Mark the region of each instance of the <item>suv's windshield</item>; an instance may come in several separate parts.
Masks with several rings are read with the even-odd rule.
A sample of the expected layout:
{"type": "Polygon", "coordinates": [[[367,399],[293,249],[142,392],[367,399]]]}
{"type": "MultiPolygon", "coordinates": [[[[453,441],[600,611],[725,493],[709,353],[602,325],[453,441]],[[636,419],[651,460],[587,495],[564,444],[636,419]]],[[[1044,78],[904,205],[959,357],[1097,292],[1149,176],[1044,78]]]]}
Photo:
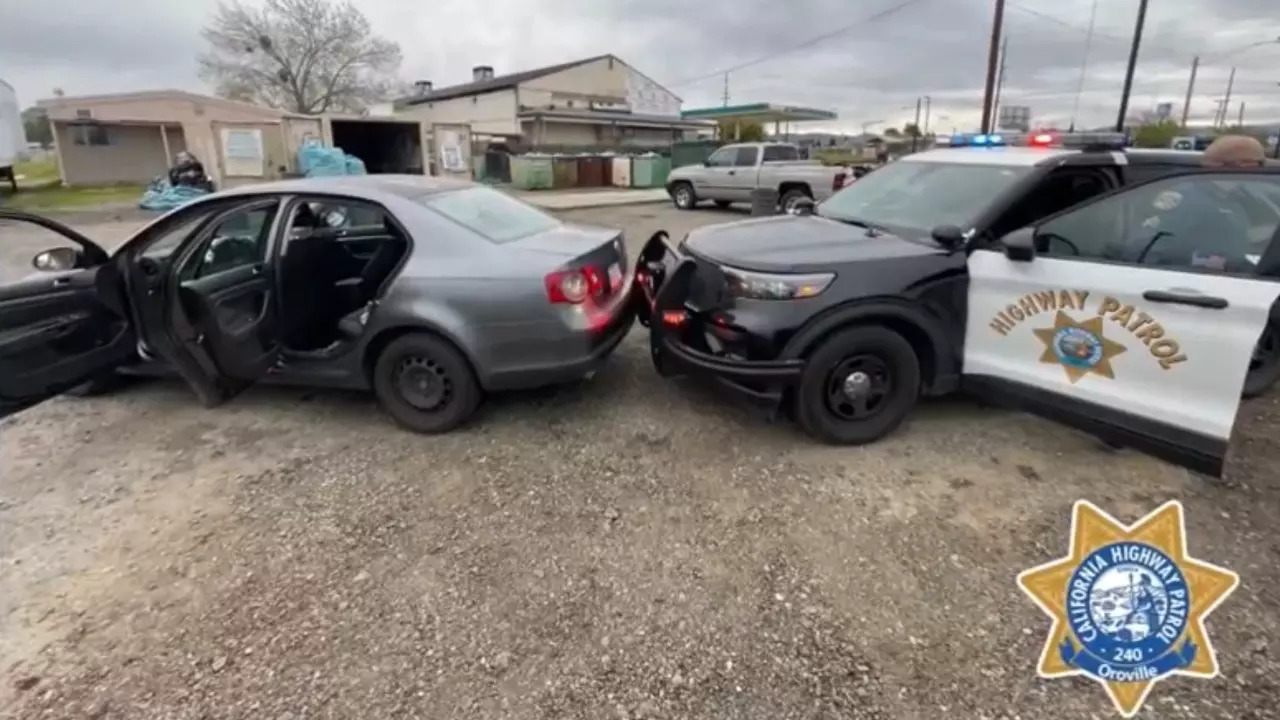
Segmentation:
{"type": "Polygon", "coordinates": [[[941,224],[968,228],[991,199],[1030,172],[1030,167],[910,161],[901,160],[877,169],[818,205],[816,214],[832,219],[911,229],[926,233],[941,224]]]}
{"type": "Polygon", "coordinates": [[[419,203],[494,242],[507,242],[537,234],[558,226],[560,222],[555,218],[502,192],[482,187],[467,189],[423,196],[418,199],[419,203]]]}

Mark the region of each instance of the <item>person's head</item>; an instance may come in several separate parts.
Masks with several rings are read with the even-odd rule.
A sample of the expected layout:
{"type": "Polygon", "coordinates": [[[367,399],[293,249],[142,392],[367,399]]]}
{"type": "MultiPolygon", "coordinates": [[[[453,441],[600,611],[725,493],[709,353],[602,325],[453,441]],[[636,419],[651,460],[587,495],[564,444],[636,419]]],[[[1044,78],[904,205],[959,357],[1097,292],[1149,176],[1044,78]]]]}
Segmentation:
{"type": "Polygon", "coordinates": [[[1255,138],[1241,135],[1225,135],[1218,138],[1205,149],[1201,163],[1206,167],[1215,168],[1236,169],[1259,168],[1266,164],[1266,153],[1262,143],[1255,138]]]}

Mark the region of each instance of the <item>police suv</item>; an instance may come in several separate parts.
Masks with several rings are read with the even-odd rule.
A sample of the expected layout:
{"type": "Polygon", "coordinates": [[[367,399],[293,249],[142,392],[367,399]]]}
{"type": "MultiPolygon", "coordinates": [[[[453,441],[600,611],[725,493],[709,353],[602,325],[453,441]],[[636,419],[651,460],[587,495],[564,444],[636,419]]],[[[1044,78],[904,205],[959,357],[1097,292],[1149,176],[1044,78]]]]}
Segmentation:
{"type": "Polygon", "coordinates": [[[769,409],[789,414],[810,434],[831,443],[871,442],[896,428],[922,395],[937,396],[963,388],[1091,432],[1114,444],[1131,446],[1202,472],[1220,474],[1241,394],[1262,392],[1280,373],[1272,328],[1280,275],[1280,169],[1212,170],[1201,167],[1199,152],[1125,149],[1123,136],[1029,136],[1017,147],[998,136],[979,135],[949,147],[917,153],[876,170],[818,205],[802,204],[799,213],[698,228],[677,244],[658,232],[643,249],[636,277],[640,323],[649,326],[652,358],[660,374],[700,374],[769,409]]]}

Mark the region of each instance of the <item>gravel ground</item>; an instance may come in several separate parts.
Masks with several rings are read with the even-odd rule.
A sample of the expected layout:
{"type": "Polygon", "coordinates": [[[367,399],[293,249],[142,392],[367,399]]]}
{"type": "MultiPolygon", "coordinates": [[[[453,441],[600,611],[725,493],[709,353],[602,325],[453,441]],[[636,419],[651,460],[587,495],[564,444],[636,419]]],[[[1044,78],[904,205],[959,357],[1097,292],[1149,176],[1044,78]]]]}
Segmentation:
{"type": "MultiPolygon", "coordinates": [[[[1272,719],[1280,692],[1280,535],[1276,533],[1280,406],[1273,395],[1245,405],[1227,482],[1210,482],[1136,453],[1119,452],[1039,419],[954,401],[928,403],[891,439],[853,450],[814,445],[788,424],[767,425],[693,383],[663,381],[653,373],[641,335],[633,332],[603,372],[580,386],[496,398],[471,427],[443,437],[422,437],[399,431],[362,395],[257,387],[217,410],[204,410],[179,382],[145,382],[106,398],[54,400],[0,422],[0,716],[19,718],[223,719],[382,718],[1114,718],[1102,688],[1081,680],[1039,681],[1034,670],[1048,622],[1014,585],[1015,573],[1064,553],[1071,502],[1084,497],[1128,521],[1175,497],[1186,504],[1192,554],[1240,572],[1243,585],[1208,622],[1225,675],[1211,682],[1176,679],[1158,686],[1141,717],[1272,719]]],[[[625,225],[634,253],[650,232],[734,219],[732,212],[677,213],[660,205],[563,213],[574,220],[625,225]]],[[[5,263],[30,256],[31,242],[0,228],[5,263]]],[[[124,238],[127,222],[84,226],[109,242],[124,238]]]]}

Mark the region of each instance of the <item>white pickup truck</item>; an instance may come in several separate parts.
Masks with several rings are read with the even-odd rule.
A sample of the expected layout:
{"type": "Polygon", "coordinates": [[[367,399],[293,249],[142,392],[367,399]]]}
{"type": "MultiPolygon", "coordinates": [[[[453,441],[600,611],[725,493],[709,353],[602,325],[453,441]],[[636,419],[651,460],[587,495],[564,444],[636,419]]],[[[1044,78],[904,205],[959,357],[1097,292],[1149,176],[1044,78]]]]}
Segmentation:
{"type": "Polygon", "coordinates": [[[718,149],[702,164],[676,168],[669,175],[666,188],[677,208],[688,210],[707,200],[713,201],[722,208],[734,202],[750,202],[752,190],[770,187],[778,192],[780,209],[788,213],[802,197],[820,202],[844,187],[851,176],[847,168],[823,166],[818,160],[801,160],[798,146],[781,143],[742,143],[723,146],[718,149]]]}

